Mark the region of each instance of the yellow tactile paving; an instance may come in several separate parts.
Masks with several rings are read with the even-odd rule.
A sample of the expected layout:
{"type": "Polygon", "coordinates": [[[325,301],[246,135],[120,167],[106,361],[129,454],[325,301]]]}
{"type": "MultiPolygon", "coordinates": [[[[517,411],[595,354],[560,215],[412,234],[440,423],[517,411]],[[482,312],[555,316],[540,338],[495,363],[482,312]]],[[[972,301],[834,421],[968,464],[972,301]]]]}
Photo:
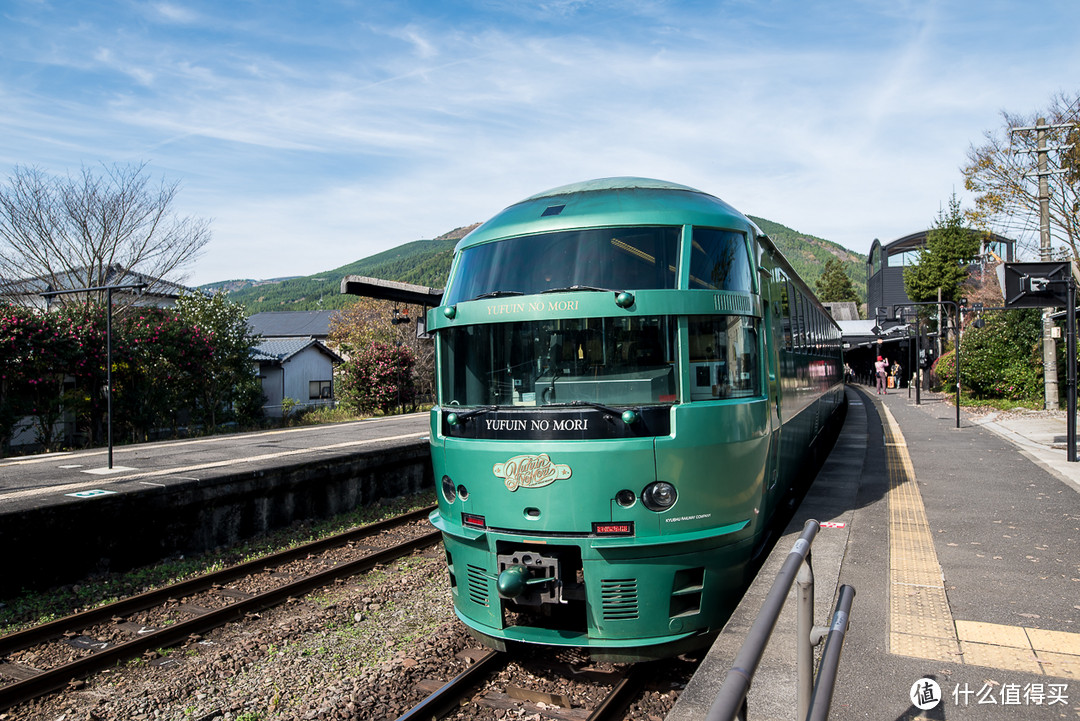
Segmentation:
{"type": "Polygon", "coordinates": [[[1044,651],[1036,651],[1036,655],[1046,675],[1076,679],[1080,679],[1080,656],[1061,654],[1044,651]]]}
{"type": "Polygon", "coordinates": [[[914,589],[898,587],[894,585],[891,589],[890,610],[894,616],[910,616],[916,619],[910,626],[893,625],[893,629],[903,632],[919,634],[923,633],[918,624],[924,619],[940,621],[953,628],[953,620],[946,601],[933,589],[914,589]]]}
{"type": "Polygon", "coordinates": [[[882,408],[888,420],[886,431],[889,476],[890,558],[890,650],[896,654],[955,662],[959,657],[959,648],[931,533],[905,444],[888,409],[882,408]]]}
{"type": "Polygon", "coordinates": [[[934,541],[903,436],[887,407],[880,406],[886,420],[885,429],[889,481],[890,593],[890,652],[899,655],[1065,678],[1080,678],[1080,634],[953,619],[945,590],[944,577],[934,547],[934,541]]]}
{"type": "Polygon", "coordinates": [[[961,641],[973,642],[1024,649],[1030,652],[1032,648],[1024,628],[997,624],[957,620],[955,625],[958,637],[961,641]]]}
{"type": "MultiPolygon", "coordinates": [[[[897,619],[903,622],[896,625],[908,628],[918,628],[920,636],[952,640],[955,645],[956,633],[950,620],[929,618],[924,616],[912,616],[908,618],[897,619]]],[[[909,614],[897,614],[894,610],[893,618],[909,614]]]]}
{"type": "Polygon", "coordinates": [[[965,664],[975,665],[1034,674],[1041,674],[1043,670],[1032,650],[1011,647],[961,641],[960,646],[963,653],[963,660],[965,664]]]}
{"type": "Polygon", "coordinates": [[[1080,656],[1080,633],[1063,632],[1048,630],[1027,628],[1025,630],[1031,645],[1035,650],[1080,656]]]}
{"type": "Polygon", "coordinates": [[[961,662],[960,650],[955,638],[945,639],[904,633],[890,632],[890,652],[897,655],[926,659],[942,660],[957,663],[961,662]]]}

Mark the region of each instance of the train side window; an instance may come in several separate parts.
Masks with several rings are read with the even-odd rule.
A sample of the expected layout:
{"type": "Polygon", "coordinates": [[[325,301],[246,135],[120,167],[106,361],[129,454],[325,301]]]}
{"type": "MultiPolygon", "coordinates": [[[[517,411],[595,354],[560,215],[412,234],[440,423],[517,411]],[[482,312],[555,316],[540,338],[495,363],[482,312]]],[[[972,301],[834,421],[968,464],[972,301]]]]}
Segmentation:
{"type": "Polygon", "coordinates": [[[779,273],[780,305],[780,311],[779,316],[782,329],[783,345],[784,349],[789,351],[793,348],[792,325],[792,308],[788,282],[786,276],[781,272],[779,273]]]}
{"type": "Polygon", "coordinates": [[[804,305],[802,296],[797,287],[792,284],[792,322],[794,338],[794,344],[796,352],[805,352],[805,347],[804,305]]]}
{"type": "Polygon", "coordinates": [[[723,290],[753,292],[751,265],[747,249],[745,236],[740,232],[695,227],[692,234],[690,268],[690,285],[691,289],[723,290]]]}
{"type": "Polygon", "coordinates": [[[695,317],[689,320],[689,339],[691,374],[690,398],[694,401],[752,397],[760,395],[761,387],[758,354],[758,319],[747,316],[712,316],[703,318],[695,317]]]}

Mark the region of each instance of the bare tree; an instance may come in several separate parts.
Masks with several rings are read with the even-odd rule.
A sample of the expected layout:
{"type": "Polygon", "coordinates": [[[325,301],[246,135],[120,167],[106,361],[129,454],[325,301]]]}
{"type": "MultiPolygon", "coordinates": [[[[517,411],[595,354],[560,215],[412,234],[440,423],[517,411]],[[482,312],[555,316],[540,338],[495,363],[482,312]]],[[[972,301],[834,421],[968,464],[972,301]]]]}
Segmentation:
{"type": "Polygon", "coordinates": [[[1001,112],[1005,127],[984,133],[984,145],[969,147],[966,165],[962,167],[966,189],[976,193],[975,210],[967,212],[973,227],[996,232],[1015,239],[1025,248],[1039,252],[1039,190],[1037,136],[1035,132],[1011,132],[1017,128],[1033,128],[1041,117],[1047,125],[1060,127],[1047,131],[1046,138],[1051,171],[1060,171],[1047,176],[1048,183],[1051,242],[1059,247],[1064,246],[1067,256],[1080,261],[1080,227],[1077,216],[1080,188],[1077,165],[1080,158],[1064,146],[1076,139],[1080,132],[1080,93],[1071,96],[1060,94],[1054,97],[1046,110],[1028,115],[1001,112]]]}
{"type": "Polygon", "coordinates": [[[179,183],[153,182],[145,164],[103,166],[99,169],[84,167],[78,175],[54,176],[32,167],[16,166],[6,185],[0,187],[0,292],[14,302],[34,305],[41,290],[62,290],[134,282],[144,276],[153,279],[175,278],[180,269],[195,259],[211,237],[208,220],[177,216],[174,209],[179,183]]]}

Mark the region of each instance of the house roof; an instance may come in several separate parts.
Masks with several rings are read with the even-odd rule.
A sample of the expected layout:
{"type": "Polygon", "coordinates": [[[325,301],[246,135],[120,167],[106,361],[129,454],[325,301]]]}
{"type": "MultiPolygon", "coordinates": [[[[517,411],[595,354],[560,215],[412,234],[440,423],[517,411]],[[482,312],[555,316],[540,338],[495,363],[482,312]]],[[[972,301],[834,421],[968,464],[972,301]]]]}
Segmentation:
{"type": "Polygon", "coordinates": [[[253,352],[253,360],[269,362],[285,363],[294,356],[312,346],[321,352],[330,357],[333,362],[340,363],[343,359],[318,340],[310,337],[293,337],[291,338],[273,338],[264,340],[256,346],[253,352]]]}
{"type": "Polygon", "coordinates": [[[328,338],[330,318],[335,311],[331,310],[321,310],[319,311],[280,311],[255,313],[248,318],[248,325],[254,334],[267,338],[304,337],[323,339],[328,338]]]}
{"type": "Polygon", "coordinates": [[[186,286],[129,269],[117,264],[95,269],[84,267],[70,270],[50,276],[39,276],[17,279],[3,280],[4,291],[9,294],[38,295],[52,291],[95,287],[139,284],[144,283],[147,287],[142,293],[162,297],[177,298],[183,293],[197,291],[186,286]]]}
{"type": "MultiPolygon", "coordinates": [[[[872,262],[872,253],[874,246],[881,246],[889,256],[902,251],[921,248],[926,245],[928,230],[921,230],[901,237],[886,243],[876,239],[872,243],[870,252],[867,257],[867,263],[872,262]]],[[[1011,247],[1015,245],[1015,240],[994,233],[984,234],[981,230],[965,229],[970,233],[979,235],[983,242],[984,248],[987,243],[993,242],[1006,244],[1011,247]]]]}

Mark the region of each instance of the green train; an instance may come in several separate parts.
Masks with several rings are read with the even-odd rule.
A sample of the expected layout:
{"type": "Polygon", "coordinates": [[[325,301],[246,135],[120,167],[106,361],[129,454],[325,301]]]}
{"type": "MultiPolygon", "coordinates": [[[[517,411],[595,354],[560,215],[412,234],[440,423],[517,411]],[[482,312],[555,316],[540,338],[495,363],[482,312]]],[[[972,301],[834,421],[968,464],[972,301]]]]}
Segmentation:
{"type": "Polygon", "coordinates": [[[510,206],[459,241],[441,306],[428,312],[428,327],[435,335],[438,403],[431,413],[431,446],[439,506],[429,519],[443,534],[456,614],[483,643],[499,648],[515,642],[586,648],[591,655],[611,660],[638,660],[673,655],[706,642],[722,627],[743,589],[751,559],[764,542],[770,519],[799,485],[800,471],[829,434],[823,432],[844,402],[840,329],[769,239],[746,217],[715,196],[679,184],[642,178],[606,178],[555,188],[510,206]]]}

